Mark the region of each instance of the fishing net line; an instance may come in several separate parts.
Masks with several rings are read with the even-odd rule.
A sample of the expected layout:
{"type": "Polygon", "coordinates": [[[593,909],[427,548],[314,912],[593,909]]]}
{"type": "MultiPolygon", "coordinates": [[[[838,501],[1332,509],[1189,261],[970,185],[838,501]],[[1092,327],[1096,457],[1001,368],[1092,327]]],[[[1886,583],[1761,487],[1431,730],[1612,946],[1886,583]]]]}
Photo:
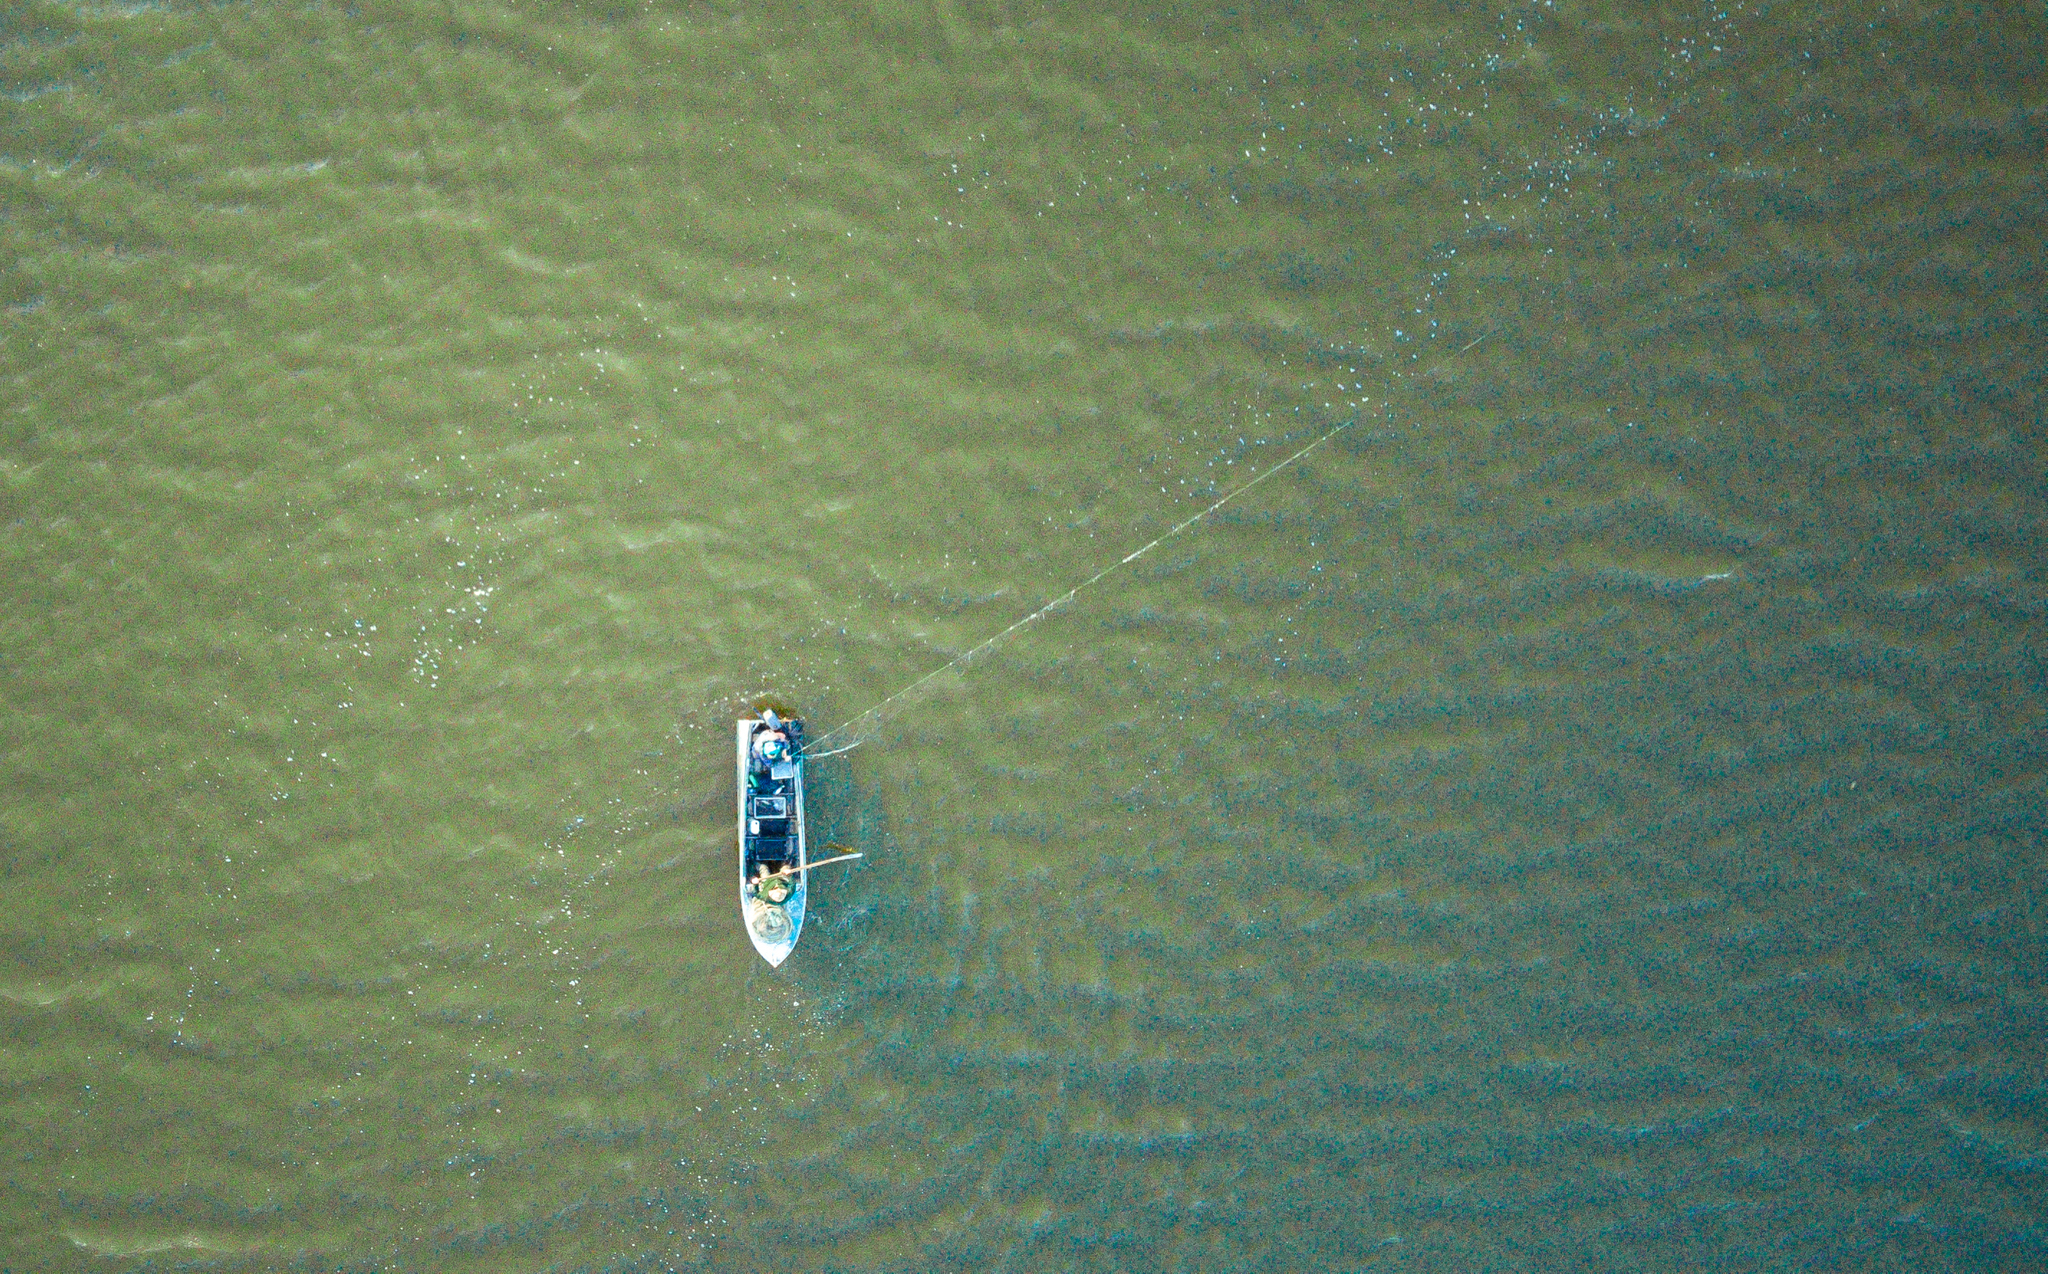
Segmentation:
{"type": "Polygon", "coordinates": [[[869,739],[893,706],[903,702],[943,674],[968,664],[1013,634],[1072,602],[1082,592],[1206,519],[1237,498],[1298,461],[1358,421],[1355,416],[1335,426],[1289,456],[1236,487],[1199,512],[1183,520],[1144,545],[1108,565],[1059,596],[941,666],[815,738],[816,752],[807,746],[806,753],[812,759],[847,751],[869,739]],[[846,741],[826,749],[827,741],[845,735],[846,741]]]}

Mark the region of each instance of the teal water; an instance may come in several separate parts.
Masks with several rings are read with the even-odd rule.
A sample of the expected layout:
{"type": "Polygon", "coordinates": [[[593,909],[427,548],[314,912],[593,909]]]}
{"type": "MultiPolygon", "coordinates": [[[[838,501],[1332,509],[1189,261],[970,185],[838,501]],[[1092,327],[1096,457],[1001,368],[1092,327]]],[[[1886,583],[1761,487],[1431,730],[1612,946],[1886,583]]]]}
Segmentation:
{"type": "Polygon", "coordinates": [[[21,1270],[558,1270],[2037,1269],[2044,1259],[2043,608],[2044,11],[1874,4],[1261,6],[23,3],[0,9],[0,582],[0,1267],[21,1270]],[[829,729],[910,684],[1349,420],[1310,455],[874,720],[812,779],[812,819],[864,859],[820,872],[798,953],[772,972],[748,948],[733,903],[731,720],[767,696],[829,729]]]}

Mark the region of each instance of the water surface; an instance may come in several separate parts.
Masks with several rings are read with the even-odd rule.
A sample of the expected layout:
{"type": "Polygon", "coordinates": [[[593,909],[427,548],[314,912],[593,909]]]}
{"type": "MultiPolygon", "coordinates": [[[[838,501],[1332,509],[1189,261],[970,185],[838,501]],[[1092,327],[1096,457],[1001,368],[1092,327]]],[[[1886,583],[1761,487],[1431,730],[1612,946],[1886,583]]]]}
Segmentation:
{"type": "Polygon", "coordinates": [[[2036,1268],[2044,1261],[2042,459],[2043,13],[1868,4],[1403,6],[35,5],[0,17],[0,304],[0,741],[1,1262],[25,1269],[753,1270],[2036,1268]],[[802,946],[780,971],[753,956],[732,907],[730,721],[766,695],[829,729],[901,690],[1326,434],[1304,459],[861,726],[862,747],[815,770],[813,820],[865,859],[821,872],[802,946]]]}

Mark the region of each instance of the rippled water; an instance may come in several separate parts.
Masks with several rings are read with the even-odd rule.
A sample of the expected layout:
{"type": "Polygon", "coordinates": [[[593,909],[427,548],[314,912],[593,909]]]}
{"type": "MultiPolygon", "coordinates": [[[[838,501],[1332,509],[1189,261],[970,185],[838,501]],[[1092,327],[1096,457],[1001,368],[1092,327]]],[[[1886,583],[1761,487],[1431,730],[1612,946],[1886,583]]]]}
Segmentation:
{"type": "Polygon", "coordinates": [[[1900,4],[1108,7],[878,2],[868,6],[19,4],[0,13],[0,295],[1,862],[0,1263],[16,1269],[1262,1270],[1632,1268],[2036,1269],[2047,1259],[2048,1027],[2043,1015],[2042,327],[2047,17],[1900,4]],[[829,729],[931,672],[1333,429],[1309,456],[861,726],[862,747],[814,768],[811,818],[864,859],[820,872],[796,957],[772,972],[749,950],[733,907],[731,719],[767,696],[829,729]]]}

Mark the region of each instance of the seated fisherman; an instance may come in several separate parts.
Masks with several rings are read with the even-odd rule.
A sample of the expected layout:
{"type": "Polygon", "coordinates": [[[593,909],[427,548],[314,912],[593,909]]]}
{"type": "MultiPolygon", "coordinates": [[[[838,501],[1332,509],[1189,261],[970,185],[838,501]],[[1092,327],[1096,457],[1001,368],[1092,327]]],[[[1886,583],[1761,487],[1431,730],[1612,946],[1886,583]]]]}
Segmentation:
{"type": "Polygon", "coordinates": [[[795,888],[790,876],[781,871],[771,871],[767,863],[762,863],[754,882],[754,895],[768,902],[778,904],[786,900],[795,888]]]}
{"type": "Polygon", "coordinates": [[[754,732],[752,747],[752,768],[762,770],[792,759],[792,752],[788,734],[782,729],[780,719],[771,711],[764,714],[764,727],[754,732]]]}

